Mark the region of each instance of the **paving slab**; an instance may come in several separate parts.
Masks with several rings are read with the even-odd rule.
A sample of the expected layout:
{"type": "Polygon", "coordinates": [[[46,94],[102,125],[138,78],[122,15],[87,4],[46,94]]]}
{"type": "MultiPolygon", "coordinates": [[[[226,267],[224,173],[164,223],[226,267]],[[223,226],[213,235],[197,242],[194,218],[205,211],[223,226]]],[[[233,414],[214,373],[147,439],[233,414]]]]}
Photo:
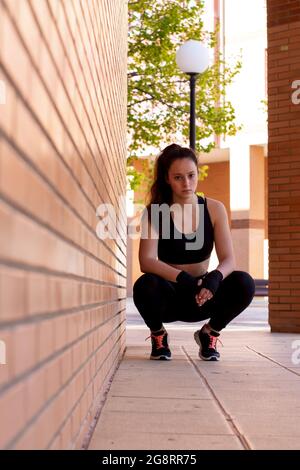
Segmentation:
{"type": "Polygon", "coordinates": [[[130,432],[125,435],[122,433],[116,434],[115,429],[111,430],[104,430],[98,438],[94,438],[89,448],[91,450],[155,450],[162,449],[163,442],[163,450],[205,450],[209,449],[218,450],[242,450],[243,448],[236,436],[222,435],[205,436],[201,435],[192,435],[160,433],[151,433],[151,430],[144,433],[138,433],[130,432]]]}
{"type": "Polygon", "coordinates": [[[199,359],[198,348],[193,338],[193,332],[201,327],[201,323],[189,324],[178,322],[167,325],[173,357],[172,361],[149,361],[151,345],[145,339],[150,334],[129,299],[127,334],[127,350],[113,381],[91,440],[90,449],[194,450],[241,449],[300,449],[300,365],[293,361],[293,341],[300,340],[300,335],[293,334],[271,333],[267,321],[267,305],[257,300],[221,334],[224,347],[219,347],[222,359],[218,362],[206,362],[199,359]]]}

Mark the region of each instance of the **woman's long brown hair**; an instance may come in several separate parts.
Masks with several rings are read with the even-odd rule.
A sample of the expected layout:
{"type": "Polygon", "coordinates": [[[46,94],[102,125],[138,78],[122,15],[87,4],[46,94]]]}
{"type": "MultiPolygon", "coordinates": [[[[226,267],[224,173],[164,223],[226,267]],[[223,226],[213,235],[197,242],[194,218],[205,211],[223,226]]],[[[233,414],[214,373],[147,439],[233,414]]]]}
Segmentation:
{"type": "Polygon", "coordinates": [[[149,202],[147,205],[148,215],[151,204],[161,204],[166,203],[170,205],[172,201],[172,190],[170,186],[166,181],[169,169],[173,162],[178,159],[189,158],[193,161],[198,169],[198,160],[195,152],[191,148],[183,147],[177,144],[171,144],[164,149],[158,156],[155,162],[154,169],[154,181],[150,189],[148,198],[149,202]]]}

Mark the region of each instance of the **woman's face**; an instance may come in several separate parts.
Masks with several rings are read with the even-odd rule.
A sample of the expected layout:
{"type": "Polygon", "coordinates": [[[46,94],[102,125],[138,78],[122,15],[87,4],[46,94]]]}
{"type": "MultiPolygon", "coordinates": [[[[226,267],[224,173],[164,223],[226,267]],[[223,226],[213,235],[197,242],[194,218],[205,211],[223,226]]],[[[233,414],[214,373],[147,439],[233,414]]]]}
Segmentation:
{"type": "Polygon", "coordinates": [[[174,194],[181,198],[186,196],[190,196],[196,191],[198,180],[198,171],[197,167],[193,161],[189,158],[184,158],[182,159],[176,159],[171,165],[168,172],[168,176],[166,180],[171,187],[174,194]]]}

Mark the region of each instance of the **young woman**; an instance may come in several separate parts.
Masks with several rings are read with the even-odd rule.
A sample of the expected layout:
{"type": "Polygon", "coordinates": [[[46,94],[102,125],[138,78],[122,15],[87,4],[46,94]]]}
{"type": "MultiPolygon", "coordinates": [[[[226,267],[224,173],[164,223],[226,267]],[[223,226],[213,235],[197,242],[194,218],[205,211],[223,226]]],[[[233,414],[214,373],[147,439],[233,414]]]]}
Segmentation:
{"type": "Polygon", "coordinates": [[[219,359],[220,355],[216,347],[216,343],[222,329],[245,309],[252,301],[255,290],[254,280],[247,272],[235,270],[235,260],[226,210],[222,202],[213,199],[197,196],[196,191],[198,180],[198,161],[195,153],[192,149],[173,144],[164,149],[156,160],[154,181],[151,188],[151,199],[142,216],[142,236],[140,241],[139,256],[140,268],[144,274],[138,278],[133,287],[133,298],[136,306],[151,332],[152,350],[150,359],[171,360],[171,353],[168,343],[168,335],[163,323],[178,321],[195,322],[210,319],[203,327],[194,333],[195,340],[199,347],[199,355],[201,359],[215,361],[219,359]],[[214,242],[219,263],[216,269],[210,272],[207,271],[214,242]],[[161,217],[151,209],[166,207],[171,209],[161,217]]]}

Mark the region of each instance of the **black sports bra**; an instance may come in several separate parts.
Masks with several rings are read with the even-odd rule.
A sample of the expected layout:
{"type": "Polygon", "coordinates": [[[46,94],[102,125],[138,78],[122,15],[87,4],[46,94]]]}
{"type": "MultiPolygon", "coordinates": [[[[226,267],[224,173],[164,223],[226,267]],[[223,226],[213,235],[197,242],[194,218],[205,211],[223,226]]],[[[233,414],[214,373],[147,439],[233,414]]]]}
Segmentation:
{"type": "Polygon", "coordinates": [[[166,238],[162,236],[162,225],[161,220],[159,226],[158,255],[158,259],[167,263],[176,264],[189,264],[198,263],[209,258],[213,249],[214,243],[214,231],[210,216],[208,211],[206,198],[198,196],[199,212],[199,224],[195,235],[191,234],[186,235],[178,231],[171,216],[171,212],[169,210],[170,224],[170,236],[166,238]],[[203,230],[203,224],[201,224],[201,216],[200,205],[204,206],[204,216],[202,220],[204,220],[204,233],[203,230]]]}

